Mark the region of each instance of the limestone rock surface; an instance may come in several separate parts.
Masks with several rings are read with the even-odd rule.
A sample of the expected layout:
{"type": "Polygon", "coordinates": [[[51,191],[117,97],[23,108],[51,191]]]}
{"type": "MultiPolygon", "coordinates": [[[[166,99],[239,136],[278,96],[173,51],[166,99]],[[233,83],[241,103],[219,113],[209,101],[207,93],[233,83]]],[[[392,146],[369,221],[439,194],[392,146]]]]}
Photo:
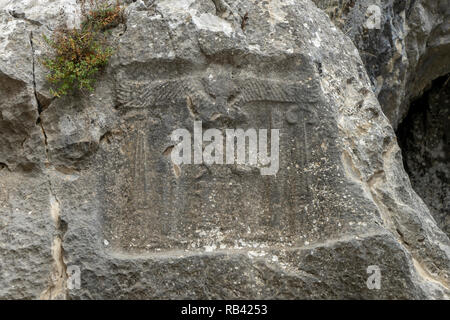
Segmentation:
{"type": "Polygon", "coordinates": [[[447,0],[390,0],[386,1],[374,0],[314,0],[314,2],[328,14],[333,21],[345,34],[351,38],[358,49],[365,65],[375,91],[384,112],[395,128],[407,115],[410,103],[421,95],[431,84],[432,80],[450,73],[450,6],[447,0]]]}

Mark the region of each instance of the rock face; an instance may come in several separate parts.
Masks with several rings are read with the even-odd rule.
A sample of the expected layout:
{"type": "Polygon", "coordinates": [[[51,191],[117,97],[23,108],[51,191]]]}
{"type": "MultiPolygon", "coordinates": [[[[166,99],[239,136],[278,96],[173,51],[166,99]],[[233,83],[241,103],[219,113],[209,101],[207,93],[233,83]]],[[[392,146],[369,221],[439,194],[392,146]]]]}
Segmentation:
{"type": "Polygon", "coordinates": [[[449,106],[448,99],[439,99],[440,104],[433,103],[433,124],[424,116],[429,115],[427,98],[432,81],[442,76],[443,82],[450,69],[450,6],[448,1],[438,1],[418,0],[410,1],[344,0],[340,1],[326,0],[313,0],[319,7],[325,10],[336,25],[353,40],[359,51],[365,65],[383,111],[389,119],[394,128],[398,128],[398,134],[402,137],[404,150],[405,165],[413,183],[413,187],[423,199],[442,228],[447,231],[448,207],[447,202],[448,192],[447,188],[449,175],[448,156],[445,152],[448,141],[445,135],[446,111],[449,106]],[[407,114],[413,102],[413,115],[407,114]],[[405,123],[399,127],[405,117],[405,123]],[[413,101],[420,99],[418,103],[413,101]]]}
{"type": "Polygon", "coordinates": [[[327,12],[332,20],[347,35],[352,39],[359,51],[383,110],[395,129],[407,114],[411,102],[422,95],[423,91],[430,85],[431,81],[450,72],[450,8],[447,0],[390,0],[386,1],[374,0],[313,0],[316,4],[327,12]]]}
{"type": "MultiPolygon", "coordinates": [[[[247,298],[366,298],[450,298],[450,241],[432,219],[428,209],[411,187],[392,126],[382,112],[357,49],[311,1],[193,0],[135,1],[126,8],[127,23],[114,29],[109,40],[118,50],[91,94],[76,94],[55,101],[49,98],[42,67],[38,62],[45,49],[39,35],[51,32],[53,7],[45,4],[33,17],[34,8],[24,5],[11,14],[14,4],[3,4],[1,26],[5,40],[0,46],[1,138],[5,149],[1,149],[0,212],[1,298],[67,298],[72,299],[143,298],[247,298]],[[258,165],[174,164],[170,158],[175,146],[170,134],[177,129],[193,130],[194,121],[201,121],[204,129],[280,129],[278,174],[262,176],[258,165]],[[380,286],[372,286],[371,270],[381,275],[380,286]]],[[[70,22],[76,20],[77,4],[64,1],[70,22]]]]}

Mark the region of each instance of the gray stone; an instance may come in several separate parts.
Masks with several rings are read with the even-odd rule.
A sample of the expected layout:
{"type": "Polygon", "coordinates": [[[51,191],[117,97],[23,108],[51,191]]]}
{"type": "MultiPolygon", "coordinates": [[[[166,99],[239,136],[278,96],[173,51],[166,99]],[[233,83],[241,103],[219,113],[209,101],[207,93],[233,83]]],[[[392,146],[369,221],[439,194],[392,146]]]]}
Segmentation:
{"type": "MultiPolygon", "coordinates": [[[[436,224],[425,205],[413,190],[402,165],[401,154],[392,127],[380,108],[357,49],[310,0],[259,1],[162,0],[134,2],[127,7],[127,23],[112,31],[110,40],[117,50],[108,68],[102,73],[93,94],[76,93],[62,99],[52,100],[41,110],[34,109],[41,122],[29,130],[41,130],[42,156],[28,173],[9,164],[1,171],[11,190],[21,190],[26,180],[36,199],[32,201],[20,196],[4,199],[5,204],[24,213],[35,203],[42,217],[21,225],[25,229],[40,230],[46,235],[40,239],[22,237],[25,243],[36,244],[37,264],[45,270],[40,277],[28,271],[35,266],[27,261],[33,258],[22,253],[20,261],[15,261],[16,251],[9,237],[23,230],[14,223],[2,234],[3,262],[14,276],[0,278],[0,297],[11,298],[127,299],[202,298],[265,298],[284,299],[307,298],[342,298],[441,299],[449,297],[450,241],[436,224]],[[174,165],[169,157],[174,144],[169,135],[177,128],[192,130],[194,120],[202,120],[204,128],[235,128],[280,129],[280,168],[276,176],[261,176],[258,167],[247,165],[174,165]],[[381,271],[381,289],[370,289],[367,283],[371,265],[381,271]],[[81,287],[67,285],[68,269],[79,267],[81,287]],[[17,277],[31,277],[22,283],[20,293],[13,290],[17,277]]],[[[43,70],[35,66],[33,88],[38,98],[48,96],[43,70]]],[[[41,27],[13,17],[11,21],[22,22],[25,29],[45,32],[45,21],[41,27]]],[[[30,52],[32,60],[44,53],[37,37],[30,52]]],[[[2,112],[10,112],[13,99],[3,99],[2,112]]]]}
{"type": "Polygon", "coordinates": [[[395,129],[407,114],[411,102],[422,95],[423,91],[430,85],[431,81],[450,72],[450,57],[448,53],[450,48],[450,8],[448,0],[391,0],[387,1],[373,0],[313,0],[320,8],[324,9],[339,28],[352,39],[359,51],[367,70],[380,103],[384,112],[395,129]],[[380,15],[379,28],[374,24],[367,25],[367,20],[371,21],[370,6],[378,6],[380,15]]]}
{"type": "Polygon", "coordinates": [[[53,261],[52,252],[53,238],[57,234],[50,214],[51,210],[49,186],[49,181],[45,178],[9,172],[5,167],[0,173],[0,212],[1,216],[0,223],[0,284],[0,298],[5,299],[34,299],[40,297],[51,282],[51,277],[53,261]]]}
{"type": "MultiPolygon", "coordinates": [[[[444,113],[444,117],[431,116],[433,124],[424,116],[428,113],[425,106],[421,110],[423,116],[418,115],[416,106],[409,114],[410,105],[417,106],[416,99],[424,100],[431,89],[432,81],[440,77],[444,79],[450,70],[449,39],[450,6],[448,1],[430,1],[426,0],[408,1],[387,1],[365,0],[361,1],[347,0],[342,1],[324,0],[313,0],[316,4],[327,12],[336,25],[353,40],[360,53],[372,82],[376,94],[384,112],[404,140],[404,149],[405,164],[411,177],[414,188],[424,200],[441,228],[448,234],[447,227],[449,217],[448,200],[448,156],[443,154],[447,141],[444,132],[447,119],[445,112],[448,108],[448,101],[441,98],[439,106],[435,103],[434,109],[444,113]],[[430,124],[421,126],[421,122],[430,124]],[[439,121],[445,122],[439,125],[439,121]],[[424,132],[426,126],[428,132],[424,132]],[[406,123],[402,124],[403,118],[406,123]]],[[[438,111],[432,111],[433,115],[438,111]]]]}

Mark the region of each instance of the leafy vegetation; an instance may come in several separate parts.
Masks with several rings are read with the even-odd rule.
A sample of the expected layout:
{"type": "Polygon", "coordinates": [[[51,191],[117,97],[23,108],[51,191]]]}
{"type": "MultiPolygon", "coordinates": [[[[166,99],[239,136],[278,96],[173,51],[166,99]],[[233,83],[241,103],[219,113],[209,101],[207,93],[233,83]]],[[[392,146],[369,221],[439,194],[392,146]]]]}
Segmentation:
{"type": "Polygon", "coordinates": [[[113,5],[108,4],[106,0],[89,0],[89,9],[85,9],[88,1],[84,0],[82,4],[83,14],[83,19],[80,29],[71,29],[63,27],[54,32],[52,38],[44,37],[44,39],[53,51],[53,55],[42,60],[43,65],[50,71],[46,79],[55,87],[51,89],[51,94],[57,97],[66,95],[75,89],[86,89],[92,91],[95,80],[95,76],[102,68],[106,66],[113,53],[113,49],[106,45],[106,40],[103,32],[114,27],[123,22],[123,9],[118,1],[113,5]]]}

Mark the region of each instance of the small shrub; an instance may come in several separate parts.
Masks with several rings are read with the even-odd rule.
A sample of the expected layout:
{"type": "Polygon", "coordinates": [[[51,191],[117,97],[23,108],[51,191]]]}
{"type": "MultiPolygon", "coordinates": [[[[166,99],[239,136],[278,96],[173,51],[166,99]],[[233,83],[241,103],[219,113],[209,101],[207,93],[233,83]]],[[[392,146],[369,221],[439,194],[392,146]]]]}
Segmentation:
{"type": "Polygon", "coordinates": [[[56,88],[51,90],[51,94],[56,97],[60,97],[67,94],[75,89],[86,89],[92,91],[95,80],[95,76],[102,68],[106,66],[113,52],[112,48],[107,46],[103,33],[106,30],[114,27],[123,22],[123,10],[118,1],[115,5],[110,5],[103,1],[91,1],[91,9],[87,12],[83,2],[83,20],[80,29],[75,29],[61,28],[54,33],[51,39],[44,37],[44,39],[53,51],[53,55],[42,60],[43,65],[50,71],[46,79],[56,88]]]}
{"type": "Polygon", "coordinates": [[[103,4],[98,4],[94,9],[89,11],[85,16],[85,20],[83,26],[91,29],[104,31],[115,27],[123,22],[123,10],[118,1],[116,4],[112,6],[105,3],[103,4]]]}
{"type": "Polygon", "coordinates": [[[56,89],[50,89],[52,95],[59,97],[68,93],[75,88],[93,90],[94,75],[103,67],[107,64],[112,53],[112,49],[108,47],[103,46],[101,42],[97,40],[95,34],[91,32],[85,32],[74,29],[70,30],[59,31],[53,39],[46,39],[47,43],[56,51],[55,57],[45,59],[42,64],[49,69],[50,73],[47,77],[48,81],[57,87],[56,89]]]}

